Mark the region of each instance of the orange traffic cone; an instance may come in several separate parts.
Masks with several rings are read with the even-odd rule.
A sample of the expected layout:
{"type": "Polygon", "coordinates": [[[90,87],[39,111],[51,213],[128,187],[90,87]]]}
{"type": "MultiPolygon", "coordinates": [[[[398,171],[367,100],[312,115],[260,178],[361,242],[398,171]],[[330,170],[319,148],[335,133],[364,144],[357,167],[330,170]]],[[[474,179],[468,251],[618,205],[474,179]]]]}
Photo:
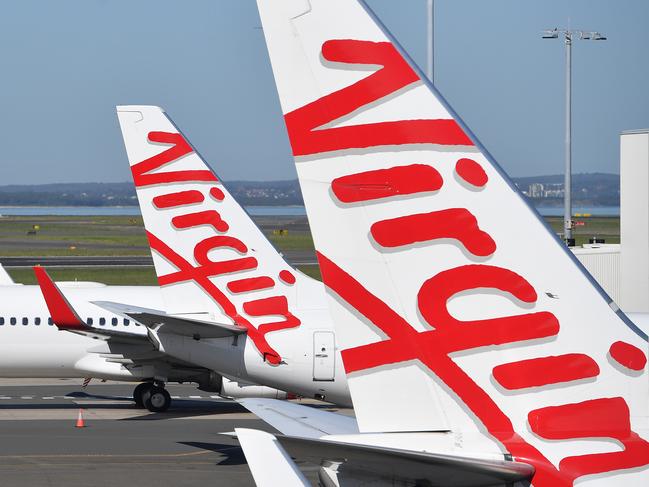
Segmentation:
{"type": "Polygon", "coordinates": [[[84,428],[85,426],[84,420],[82,414],[83,409],[80,408],[79,411],[77,420],[76,424],[76,428],[84,428]]]}

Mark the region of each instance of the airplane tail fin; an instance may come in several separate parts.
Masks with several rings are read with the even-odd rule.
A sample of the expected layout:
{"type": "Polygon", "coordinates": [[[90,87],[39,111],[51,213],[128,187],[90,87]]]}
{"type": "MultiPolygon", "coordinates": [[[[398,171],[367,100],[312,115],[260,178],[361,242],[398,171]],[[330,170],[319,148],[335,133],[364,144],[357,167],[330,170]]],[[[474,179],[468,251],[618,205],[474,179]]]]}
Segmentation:
{"type": "Polygon", "coordinates": [[[360,430],[366,432],[449,431],[457,436],[456,447],[498,448],[536,466],[534,485],[571,485],[578,477],[597,474],[607,476],[629,468],[628,479],[644,484],[649,473],[649,443],[634,428],[647,424],[647,336],[633,325],[544,223],[506,175],[362,1],[351,0],[257,0],[272,67],[334,321],[360,430]]]}
{"type": "Polygon", "coordinates": [[[206,314],[203,319],[242,326],[268,363],[277,364],[282,359],[264,338],[267,333],[299,327],[301,320],[292,313],[299,299],[301,307],[311,298],[315,306],[326,306],[322,284],[291,268],[223,185],[214,172],[191,145],[161,108],[150,106],[119,106],[117,112],[160,285],[168,314],[206,314]]]}
{"type": "Polygon", "coordinates": [[[0,286],[15,285],[17,285],[6,270],[1,264],[0,266],[0,286]]]}

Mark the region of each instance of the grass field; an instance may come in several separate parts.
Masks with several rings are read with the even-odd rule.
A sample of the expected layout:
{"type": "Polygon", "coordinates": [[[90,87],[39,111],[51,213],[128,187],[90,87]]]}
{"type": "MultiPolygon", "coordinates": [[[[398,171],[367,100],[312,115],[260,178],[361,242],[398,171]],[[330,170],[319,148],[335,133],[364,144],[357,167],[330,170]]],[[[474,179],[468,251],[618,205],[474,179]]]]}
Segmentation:
{"type": "MultiPolygon", "coordinates": [[[[620,243],[620,222],[619,217],[588,217],[586,218],[575,218],[576,221],[583,222],[584,226],[576,226],[573,230],[573,236],[576,241],[576,245],[581,245],[588,242],[589,238],[594,237],[604,238],[607,243],[620,243]]],[[[547,217],[546,220],[556,233],[563,233],[563,218],[559,217],[547,217]]]]}
{"type": "MultiPolygon", "coordinates": [[[[76,267],[48,268],[48,273],[55,281],[91,281],[100,282],[109,285],[157,285],[157,281],[153,267],[94,267],[90,268],[76,267]]],[[[35,274],[31,268],[8,268],[7,271],[15,281],[25,284],[36,284],[35,274]]],[[[299,270],[312,277],[320,280],[320,268],[316,265],[298,266],[299,270]]]]}
{"type": "Polygon", "coordinates": [[[88,256],[149,255],[149,249],[141,217],[113,216],[92,217],[82,216],[75,217],[59,216],[8,216],[0,218],[0,256],[70,256],[75,255],[88,256]]]}
{"type": "MultiPolygon", "coordinates": [[[[18,216],[0,218],[0,257],[19,256],[126,256],[150,255],[141,217],[115,216],[88,217],[83,216],[18,216]],[[34,225],[39,226],[38,230],[34,230],[34,225]]],[[[50,275],[57,280],[97,281],[115,285],[156,285],[156,279],[152,268],[112,267],[74,268],[49,268],[50,275]]],[[[314,247],[305,216],[289,220],[278,218],[276,227],[267,216],[260,225],[264,232],[275,246],[282,252],[312,252],[314,247]],[[280,228],[288,230],[288,235],[277,235],[272,232],[280,228]]],[[[585,225],[576,227],[573,233],[579,246],[594,236],[604,238],[607,243],[620,243],[619,218],[600,217],[581,218],[585,225]]],[[[9,268],[8,271],[16,281],[28,284],[35,283],[32,269],[26,268],[9,268]]],[[[298,267],[302,272],[319,279],[321,274],[317,265],[306,265],[298,267]]],[[[562,229],[562,218],[550,217],[546,219],[555,232],[559,233],[562,229]]]]}
{"type": "MultiPolygon", "coordinates": [[[[90,268],[78,267],[56,267],[47,269],[48,274],[56,281],[92,281],[99,282],[110,285],[158,285],[153,267],[94,267],[90,268]]],[[[6,269],[14,281],[26,284],[36,284],[34,272],[31,268],[8,268],[6,269]]]]}

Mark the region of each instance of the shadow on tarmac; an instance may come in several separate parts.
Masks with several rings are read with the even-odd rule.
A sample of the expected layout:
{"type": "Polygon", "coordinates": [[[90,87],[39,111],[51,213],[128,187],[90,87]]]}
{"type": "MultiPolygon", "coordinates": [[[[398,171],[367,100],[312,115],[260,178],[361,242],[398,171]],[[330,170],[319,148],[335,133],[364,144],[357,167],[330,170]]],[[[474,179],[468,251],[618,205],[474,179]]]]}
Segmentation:
{"type": "Polygon", "coordinates": [[[240,446],[228,444],[216,443],[194,442],[178,442],[180,444],[200,449],[214,452],[221,455],[225,458],[217,462],[218,465],[242,465],[246,464],[246,460],[243,451],[240,446]]]}

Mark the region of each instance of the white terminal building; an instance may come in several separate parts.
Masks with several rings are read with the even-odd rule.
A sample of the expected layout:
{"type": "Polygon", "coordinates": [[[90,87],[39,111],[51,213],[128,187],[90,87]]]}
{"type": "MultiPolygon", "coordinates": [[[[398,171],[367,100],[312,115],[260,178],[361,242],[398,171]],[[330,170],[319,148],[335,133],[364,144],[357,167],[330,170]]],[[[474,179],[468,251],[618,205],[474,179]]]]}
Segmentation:
{"type": "Polygon", "coordinates": [[[628,312],[649,312],[649,129],[622,132],[620,142],[620,244],[592,244],[570,249],[623,311],[628,312]]]}

